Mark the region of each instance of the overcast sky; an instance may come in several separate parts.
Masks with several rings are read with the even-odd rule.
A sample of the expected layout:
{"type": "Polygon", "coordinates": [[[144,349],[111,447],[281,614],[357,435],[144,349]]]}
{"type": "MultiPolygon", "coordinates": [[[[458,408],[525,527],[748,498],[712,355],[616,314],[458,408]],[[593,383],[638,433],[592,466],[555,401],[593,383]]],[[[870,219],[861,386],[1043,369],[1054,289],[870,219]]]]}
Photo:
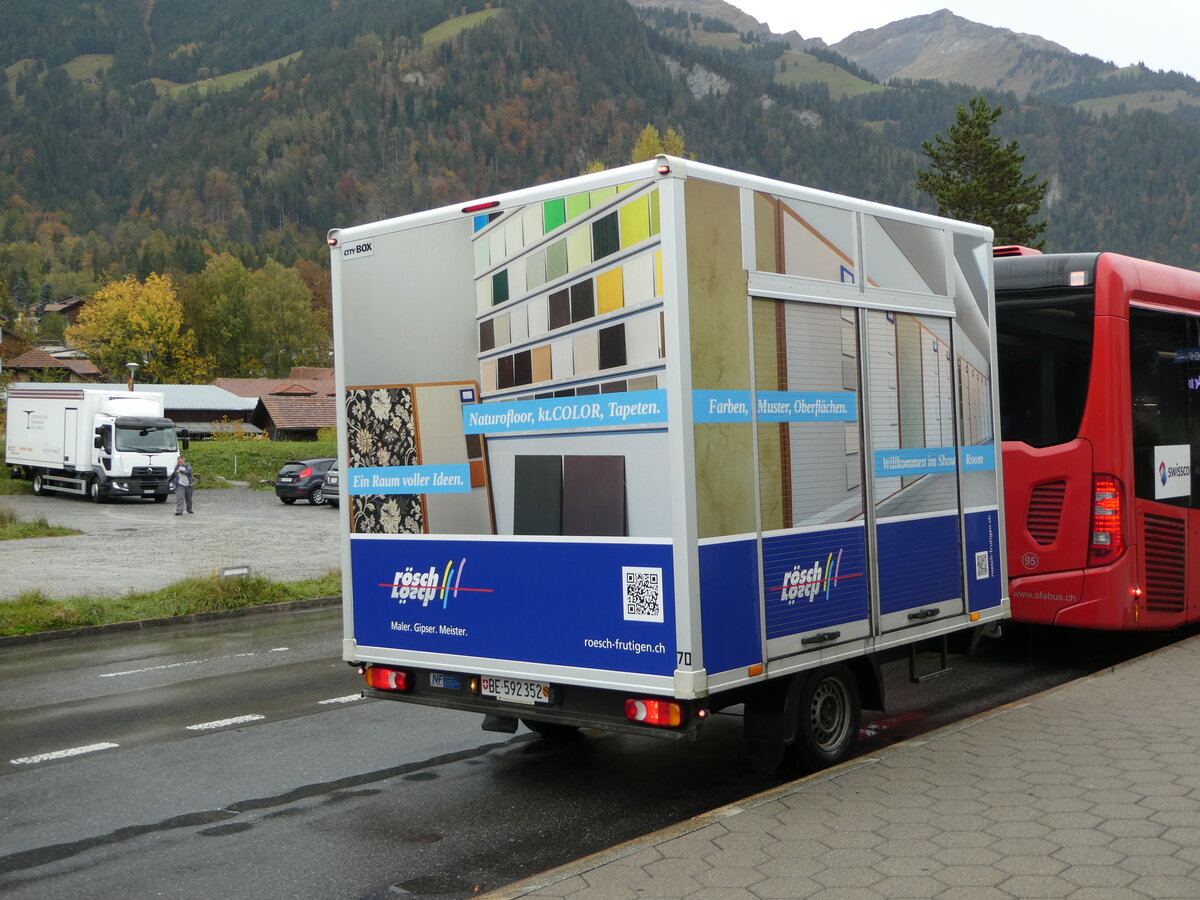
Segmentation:
{"type": "Polygon", "coordinates": [[[891,22],[947,8],[960,17],[991,26],[1037,35],[1062,45],[1072,52],[1088,54],[1121,66],[1143,61],[1151,70],[1177,70],[1200,79],[1200,2],[1193,0],[1006,0],[1002,2],[975,0],[829,0],[813,4],[802,0],[727,0],[779,33],[794,30],[806,38],[820,38],[832,45],[854,32],[881,27],[891,22]]]}

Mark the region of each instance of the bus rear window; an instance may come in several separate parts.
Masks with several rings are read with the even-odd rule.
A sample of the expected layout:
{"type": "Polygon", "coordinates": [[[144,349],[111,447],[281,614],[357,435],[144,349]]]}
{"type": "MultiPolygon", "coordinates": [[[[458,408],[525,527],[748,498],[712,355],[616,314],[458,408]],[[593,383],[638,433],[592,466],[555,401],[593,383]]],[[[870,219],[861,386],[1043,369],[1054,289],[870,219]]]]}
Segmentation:
{"type": "Polygon", "coordinates": [[[1091,290],[1059,289],[997,292],[997,330],[1001,439],[1022,441],[1038,448],[1067,443],[1077,436],[1087,396],[1092,356],[1094,303],[1091,290]]]}

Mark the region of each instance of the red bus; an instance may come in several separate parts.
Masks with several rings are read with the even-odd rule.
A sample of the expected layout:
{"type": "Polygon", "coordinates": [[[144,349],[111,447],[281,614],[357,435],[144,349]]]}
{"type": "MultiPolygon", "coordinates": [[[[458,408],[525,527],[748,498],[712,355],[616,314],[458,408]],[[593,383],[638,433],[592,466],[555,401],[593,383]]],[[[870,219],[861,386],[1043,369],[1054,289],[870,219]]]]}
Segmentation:
{"type": "Polygon", "coordinates": [[[1110,253],[1046,254],[997,247],[995,263],[999,387],[1006,527],[1012,617],[1017,621],[1110,630],[1159,630],[1176,628],[1200,618],[1200,492],[1193,490],[1191,476],[1200,446],[1200,273],[1110,253]]]}

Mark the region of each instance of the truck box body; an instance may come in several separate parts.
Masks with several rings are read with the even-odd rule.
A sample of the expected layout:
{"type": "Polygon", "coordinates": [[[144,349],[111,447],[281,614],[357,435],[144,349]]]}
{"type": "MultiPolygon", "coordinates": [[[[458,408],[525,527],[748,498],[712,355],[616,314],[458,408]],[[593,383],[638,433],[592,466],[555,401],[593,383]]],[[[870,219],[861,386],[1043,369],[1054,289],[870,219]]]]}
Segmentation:
{"type": "Polygon", "coordinates": [[[35,494],[47,490],[90,495],[97,500],[115,496],[151,497],[160,502],[166,500],[168,476],[175,466],[178,448],[173,421],[164,417],[162,393],[98,390],[72,384],[16,383],[9,387],[5,462],[18,476],[33,481],[35,494]]]}
{"type": "Polygon", "coordinates": [[[345,660],[402,672],[405,690],[371,693],[528,720],[637,730],[625,700],[641,697],[678,701],[679,724],[659,731],[692,735],[707,712],[732,702],[756,703],[774,681],[999,619],[1007,615],[996,441],[990,230],[663,156],[656,161],[331,233],[340,452],[343,461],[345,660]]]}

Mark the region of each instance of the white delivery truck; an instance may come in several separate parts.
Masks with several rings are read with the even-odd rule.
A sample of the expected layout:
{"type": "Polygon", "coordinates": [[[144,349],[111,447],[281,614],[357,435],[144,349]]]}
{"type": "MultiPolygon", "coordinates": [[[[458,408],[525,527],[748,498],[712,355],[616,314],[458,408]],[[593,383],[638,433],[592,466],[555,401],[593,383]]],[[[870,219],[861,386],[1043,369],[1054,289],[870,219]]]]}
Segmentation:
{"type": "Polygon", "coordinates": [[[759,765],[820,767],[847,757],[858,734],[861,708],[883,709],[880,659],[909,652],[913,668],[930,667],[912,649],[1007,616],[996,406],[991,230],[683,160],[663,156],[653,161],[330,233],[343,491],[344,658],[362,669],[369,696],[481,712],[487,729],[514,731],[519,720],[543,735],[583,727],[690,739],[715,710],[742,704],[746,737],[759,765]]]}
{"type": "Polygon", "coordinates": [[[5,462],[14,477],[30,480],[34,494],[52,491],[89,496],[96,503],[114,497],[152,498],[157,502],[165,502],[168,496],[168,478],[175,465],[179,450],[174,422],[164,417],[163,393],[92,389],[78,384],[13,383],[8,390],[5,462]]]}

